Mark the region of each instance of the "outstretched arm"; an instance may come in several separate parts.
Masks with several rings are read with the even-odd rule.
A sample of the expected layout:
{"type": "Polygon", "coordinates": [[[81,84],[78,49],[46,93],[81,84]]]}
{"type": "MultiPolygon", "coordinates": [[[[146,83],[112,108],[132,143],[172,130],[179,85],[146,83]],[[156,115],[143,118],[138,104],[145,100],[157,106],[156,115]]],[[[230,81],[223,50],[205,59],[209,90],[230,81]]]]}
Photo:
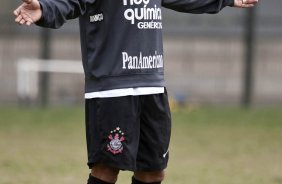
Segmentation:
{"type": "Polygon", "coordinates": [[[162,0],[162,5],[167,8],[182,12],[198,14],[205,13],[217,13],[222,9],[227,6],[231,6],[243,8],[253,7],[258,1],[259,0],[162,0]]]}
{"type": "Polygon", "coordinates": [[[39,0],[22,0],[23,4],[18,7],[14,12],[16,17],[15,21],[21,24],[31,25],[31,24],[35,23],[40,26],[45,27],[54,28],[58,28],[62,25],[69,19],[73,19],[85,13],[87,6],[94,4],[96,0],[39,0]]]}

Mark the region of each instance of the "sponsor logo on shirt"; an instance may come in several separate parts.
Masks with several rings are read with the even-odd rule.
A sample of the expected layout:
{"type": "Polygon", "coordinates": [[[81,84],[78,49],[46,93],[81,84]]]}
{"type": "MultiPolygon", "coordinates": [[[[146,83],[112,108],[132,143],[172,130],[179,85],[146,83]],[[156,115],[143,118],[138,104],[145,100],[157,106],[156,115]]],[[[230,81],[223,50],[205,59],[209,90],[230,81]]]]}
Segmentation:
{"type": "Polygon", "coordinates": [[[122,52],[122,57],[123,65],[122,69],[131,69],[129,70],[138,69],[148,69],[163,68],[164,64],[163,60],[163,56],[162,54],[158,54],[156,50],[154,54],[155,55],[143,55],[141,51],[139,54],[140,55],[130,55],[126,52],[122,52]]]}
{"type": "Polygon", "coordinates": [[[150,0],[123,0],[123,5],[127,7],[127,8],[124,12],[124,16],[126,20],[130,21],[130,24],[135,25],[137,25],[137,28],[142,29],[162,29],[162,21],[161,23],[162,17],[162,13],[161,8],[156,5],[156,4],[152,6],[151,4],[149,7],[150,0]]]}
{"type": "Polygon", "coordinates": [[[91,23],[96,22],[98,22],[103,21],[104,17],[102,13],[101,13],[94,15],[90,16],[90,21],[91,23]]]}

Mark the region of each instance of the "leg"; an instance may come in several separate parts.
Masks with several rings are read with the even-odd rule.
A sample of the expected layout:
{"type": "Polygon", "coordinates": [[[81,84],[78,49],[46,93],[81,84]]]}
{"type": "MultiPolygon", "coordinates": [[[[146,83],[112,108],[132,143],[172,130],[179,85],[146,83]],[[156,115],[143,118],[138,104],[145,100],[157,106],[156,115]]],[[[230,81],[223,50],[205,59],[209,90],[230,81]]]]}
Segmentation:
{"type": "Polygon", "coordinates": [[[94,176],[94,177],[106,182],[111,183],[115,183],[117,180],[118,175],[119,171],[120,170],[110,167],[109,167],[101,164],[99,165],[95,165],[91,170],[91,175],[94,176]]]}
{"type": "Polygon", "coordinates": [[[134,172],[134,175],[133,184],[138,184],[138,182],[141,183],[157,183],[155,184],[161,183],[161,182],[164,178],[165,174],[163,170],[161,171],[156,171],[146,172],[140,171],[134,172]]]}
{"type": "Polygon", "coordinates": [[[89,177],[88,182],[87,184],[114,184],[117,180],[118,175],[119,171],[120,170],[110,167],[109,167],[105,165],[99,164],[94,166],[93,166],[91,170],[91,173],[89,177]]]}

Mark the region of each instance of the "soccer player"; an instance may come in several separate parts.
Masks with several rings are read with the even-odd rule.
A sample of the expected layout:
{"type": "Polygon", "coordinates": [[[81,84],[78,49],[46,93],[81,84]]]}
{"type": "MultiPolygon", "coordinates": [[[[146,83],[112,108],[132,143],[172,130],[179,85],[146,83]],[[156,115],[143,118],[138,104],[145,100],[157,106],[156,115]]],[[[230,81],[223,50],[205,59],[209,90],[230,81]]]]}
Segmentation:
{"type": "Polygon", "coordinates": [[[79,18],[82,56],[85,78],[86,135],[87,139],[88,163],[91,173],[88,180],[88,184],[108,184],[116,182],[120,170],[128,170],[133,171],[132,184],[160,184],[164,177],[164,170],[167,166],[169,154],[168,150],[171,130],[171,120],[167,94],[164,81],[164,64],[162,34],[162,7],[186,13],[216,13],[226,6],[245,8],[253,7],[259,0],[22,0],[23,2],[14,12],[16,17],[15,21],[22,25],[30,25],[34,23],[39,26],[51,28],[59,28],[69,19],[79,18]]]}

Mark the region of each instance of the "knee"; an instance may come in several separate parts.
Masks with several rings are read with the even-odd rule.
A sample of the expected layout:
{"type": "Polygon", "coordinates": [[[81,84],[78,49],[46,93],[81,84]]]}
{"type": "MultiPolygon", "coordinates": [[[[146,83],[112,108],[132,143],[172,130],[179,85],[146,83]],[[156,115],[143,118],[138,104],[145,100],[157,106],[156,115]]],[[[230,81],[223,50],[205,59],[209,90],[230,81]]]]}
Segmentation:
{"type": "Polygon", "coordinates": [[[103,181],[111,183],[115,183],[117,181],[118,173],[119,175],[119,170],[115,168],[110,167],[105,165],[99,164],[100,165],[96,165],[92,167],[91,171],[91,175],[103,181]]]}
{"type": "Polygon", "coordinates": [[[134,173],[134,178],[145,183],[160,182],[164,179],[165,175],[165,173],[162,169],[162,171],[155,171],[147,172],[139,171],[134,173]]]}

